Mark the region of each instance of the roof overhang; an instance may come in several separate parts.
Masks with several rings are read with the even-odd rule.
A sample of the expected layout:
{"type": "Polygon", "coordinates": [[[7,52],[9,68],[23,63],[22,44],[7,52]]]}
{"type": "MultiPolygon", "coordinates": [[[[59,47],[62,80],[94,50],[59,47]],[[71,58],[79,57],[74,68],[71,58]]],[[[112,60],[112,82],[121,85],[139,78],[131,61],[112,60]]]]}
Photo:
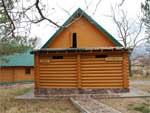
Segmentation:
{"type": "Polygon", "coordinates": [[[31,51],[31,54],[42,53],[72,53],[87,52],[104,52],[119,51],[128,51],[128,48],[118,47],[101,47],[99,48],[48,48],[38,49],[31,51]]]}

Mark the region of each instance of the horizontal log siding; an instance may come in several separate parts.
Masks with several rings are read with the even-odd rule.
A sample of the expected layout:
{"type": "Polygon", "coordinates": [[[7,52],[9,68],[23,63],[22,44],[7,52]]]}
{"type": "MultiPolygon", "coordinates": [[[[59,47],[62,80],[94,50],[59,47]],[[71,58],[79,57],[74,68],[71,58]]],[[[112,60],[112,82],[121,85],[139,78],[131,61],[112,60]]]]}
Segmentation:
{"type": "Polygon", "coordinates": [[[41,56],[40,59],[39,74],[40,72],[39,77],[39,84],[41,88],[76,88],[77,86],[77,63],[76,56],[64,56],[64,58],[62,59],[52,59],[52,56],[47,57],[45,56],[41,56]]]}
{"type": "Polygon", "coordinates": [[[128,88],[128,60],[127,53],[116,55],[112,53],[113,54],[108,54],[108,57],[122,57],[123,59],[124,60],[116,61],[108,61],[107,62],[105,58],[95,58],[95,55],[91,54],[86,55],[82,54],[67,55],[61,55],[65,57],[62,59],[52,59],[52,55],[49,54],[40,56],[39,59],[38,71],[35,71],[38,73],[35,78],[39,80],[35,80],[39,83],[35,84],[40,88],[128,88]]]}
{"type": "Polygon", "coordinates": [[[91,55],[86,56],[82,55],[81,58],[81,69],[82,87],[85,88],[118,88],[123,87],[123,72],[122,61],[105,61],[105,58],[95,58],[95,55],[91,55]]]}

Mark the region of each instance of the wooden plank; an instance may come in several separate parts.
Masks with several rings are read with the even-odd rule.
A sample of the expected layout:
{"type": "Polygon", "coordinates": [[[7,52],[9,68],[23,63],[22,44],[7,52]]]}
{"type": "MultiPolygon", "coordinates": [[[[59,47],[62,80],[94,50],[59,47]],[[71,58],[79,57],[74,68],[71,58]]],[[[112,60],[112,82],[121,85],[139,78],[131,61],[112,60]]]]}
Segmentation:
{"type": "Polygon", "coordinates": [[[122,70],[122,67],[104,67],[106,68],[98,67],[93,67],[95,68],[91,67],[93,68],[89,67],[84,68],[80,69],[83,71],[96,71],[100,70],[98,71],[109,70],[107,71],[114,70],[122,70]]]}
{"type": "Polygon", "coordinates": [[[81,62],[82,65],[86,64],[90,65],[88,64],[93,64],[91,65],[96,64],[102,64],[100,65],[106,64],[104,65],[109,64],[111,64],[109,65],[114,64],[122,64],[122,62],[117,61],[119,62],[112,62],[100,61],[94,61],[96,62],[91,61],[87,61],[85,62],[81,62]]]}
{"type": "Polygon", "coordinates": [[[105,61],[123,61],[123,58],[121,57],[107,57],[106,56],[105,61]]]}
{"type": "Polygon", "coordinates": [[[76,74],[78,72],[74,71],[40,71],[40,74],[76,74]]]}
{"type": "Polygon", "coordinates": [[[60,84],[66,84],[70,83],[74,84],[75,83],[76,85],[77,81],[73,80],[49,80],[51,79],[47,80],[40,79],[40,83],[46,83],[51,84],[55,83],[60,84]]]}
{"type": "Polygon", "coordinates": [[[101,65],[97,64],[82,64],[81,67],[84,68],[88,67],[86,68],[91,67],[118,67],[122,66],[122,63],[117,64],[119,63],[110,63],[112,64],[107,63],[106,65],[106,63],[101,65]]]}
{"type": "Polygon", "coordinates": [[[40,87],[41,85],[50,86],[61,86],[59,87],[63,86],[61,87],[66,86],[76,86],[77,88],[77,83],[66,83],[68,84],[61,83],[57,84],[59,83],[50,83],[52,84],[44,82],[40,82],[40,87]]]}
{"type": "Polygon", "coordinates": [[[107,74],[103,73],[101,74],[99,73],[93,73],[95,74],[91,73],[87,73],[89,74],[85,73],[85,75],[83,72],[82,77],[122,77],[124,75],[121,73],[105,73],[107,74]]]}
{"type": "Polygon", "coordinates": [[[47,81],[51,80],[49,81],[55,81],[56,80],[60,81],[63,80],[61,81],[66,80],[66,81],[68,80],[71,81],[69,80],[74,81],[78,80],[74,77],[68,77],[70,78],[64,77],[60,78],[56,77],[58,78],[50,77],[46,77],[48,78],[42,77],[41,76],[40,80],[49,80],[47,81]]]}
{"type": "Polygon", "coordinates": [[[48,76],[42,76],[44,75],[41,76],[40,74],[41,79],[42,78],[50,79],[48,78],[53,79],[53,78],[58,79],[69,79],[73,78],[71,79],[76,78],[76,75],[68,75],[70,76],[63,75],[53,76],[55,75],[50,76],[52,75],[48,76]]]}
{"type": "Polygon", "coordinates": [[[122,88],[124,86],[120,85],[118,85],[112,86],[114,85],[110,86],[104,86],[106,85],[102,86],[103,85],[99,86],[81,86],[84,88],[88,88],[92,89],[96,88],[100,89],[111,88],[111,89],[114,88],[122,88]]]}
{"type": "Polygon", "coordinates": [[[105,86],[123,86],[123,84],[121,83],[92,83],[88,84],[90,83],[86,83],[82,84],[83,88],[85,86],[91,86],[89,87],[96,86],[100,86],[98,87],[105,86]]]}
{"type": "Polygon", "coordinates": [[[114,80],[82,80],[82,83],[88,83],[93,84],[91,83],[97,84],[95,83],[99,84],[106,83],[107,84],[108,83],[112,84],[110,83],[114,84],[112,83],[121,83],[122,85],[123,81],[122,80],[118,80],[112,79],[114,80]]]}
{"type": "Polygon", "coordinates": [[[74,68],[40,68],[40,71],[76,71],[76,69],[74,68]]]}
{"type": "Polygon", "coordinates": [[[40,65],[40,68],[76,68],[76,65],[67,65],[63,64],[65,65],[40,65]]]}
{"type": "Polygon", "coordinates": [[[55,64],[59,65],[63,65],[66,64],[64,65],[68,64],[72,64],[76,65],[78,63],[74,62],[51,62],[45,63],[47,62],[43,62],[39,64],[42,65],[46,64],[51,65],[57,65],[55,64]]]}
{"type": "Polygon", "coordinates": [[[76,72],[75,74],[65,73],[66,74],[60,73],[55,73],[51,74],[53,73],[49,74],[43,74],[45,73],[41,74],[40,73],[40,77],[76,77],[77,76],[76,72]]]}
{"type": "Polygon", "coordinates": [[[86,58],[81,58],[81,62],[92,61],[105,61],[105,58],[88,58],[84,59],[86,58]]]}
{"type": "Polygon", "coordinates": [[[122,80],[124,78],[122,77],[106,77],[102,76],[104,77],[82,77],[82,80],[122,80]]]}
{"type": "Polygon", "coordinates": [[[40,85],[40,88],[77,88],[77,85],[62,85],[64,86],[58,85],[40,85]]]}
{"type": "Polygon", "coordinates": [[[110,74],[108,73],[119,74],[120,73],[121,75],[122,71],[123,70],[116,70],[112,71],[82,71],[83,74],[110,74]]]}
{"type": "Polygon", "coordinates": [[[51,59],[51,62],[76,62],[76,59],[51,59]]]}
{"type": "Polygon", "coordinates": [[[52,59],[52,56],[64,56],[64,59],[76,59],[76,56],[72,55],[62,54],[47,54],[41,55],[40,53],[40,59],[52,59]]]}

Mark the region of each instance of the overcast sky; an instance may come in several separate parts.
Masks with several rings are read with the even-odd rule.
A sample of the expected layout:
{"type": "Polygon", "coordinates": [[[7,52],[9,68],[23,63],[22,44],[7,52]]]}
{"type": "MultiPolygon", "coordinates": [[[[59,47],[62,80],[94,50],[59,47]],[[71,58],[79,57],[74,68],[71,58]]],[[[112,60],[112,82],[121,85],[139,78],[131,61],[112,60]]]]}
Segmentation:
{"type": "MultiPolygon", "coordinates": [[[[111,9],[112,5],[114,8],[116,5],[121,3],[121,0],[101,0],[100,4],[99,5],[95,14],[93,16],[93,13],[95,9],[95,7],[99,0],[86,0],[89,7],[87,10],[85,3],[85,0],[43,0],[46,6],[47,11],[45,15],[57,23],[58,21],[61,26],[69,17],[69,16],[66,12],[62,10],[62,8],[66,10],[71,14],[77,9],[80,7],[82,9],[88,14],[97,22],[110,33],[116,38],[117,38],[117,32],[115,28],[115,25],[112,20],[109,16],[113,13],[111,13],[111,9]]],[[[32,26],[31,35],[39,37],[41,40],[39,46],[39,47],[43,45],[55,32],[58,28],[47,22],[43,22],[39,24],[32,26]]],[[[128,18],[134,18],[138,15],[139,15],[141,9],[140,8],[141,2],[144,2],[144,0],[126,0],[123,5],[122,8],[125,8],[123,9],[127,10],[128,18]]]]}

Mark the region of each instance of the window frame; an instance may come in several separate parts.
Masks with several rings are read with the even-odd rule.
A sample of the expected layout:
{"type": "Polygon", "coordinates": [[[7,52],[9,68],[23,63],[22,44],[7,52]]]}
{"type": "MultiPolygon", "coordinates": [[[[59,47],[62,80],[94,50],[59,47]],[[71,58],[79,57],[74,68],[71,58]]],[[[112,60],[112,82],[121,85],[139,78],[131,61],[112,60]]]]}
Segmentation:
{"type": "Polygon", "coordinates": [[[25,75],[30,75],[31,73],[31,68],[27,67],[25,69],[25,75]]]}

